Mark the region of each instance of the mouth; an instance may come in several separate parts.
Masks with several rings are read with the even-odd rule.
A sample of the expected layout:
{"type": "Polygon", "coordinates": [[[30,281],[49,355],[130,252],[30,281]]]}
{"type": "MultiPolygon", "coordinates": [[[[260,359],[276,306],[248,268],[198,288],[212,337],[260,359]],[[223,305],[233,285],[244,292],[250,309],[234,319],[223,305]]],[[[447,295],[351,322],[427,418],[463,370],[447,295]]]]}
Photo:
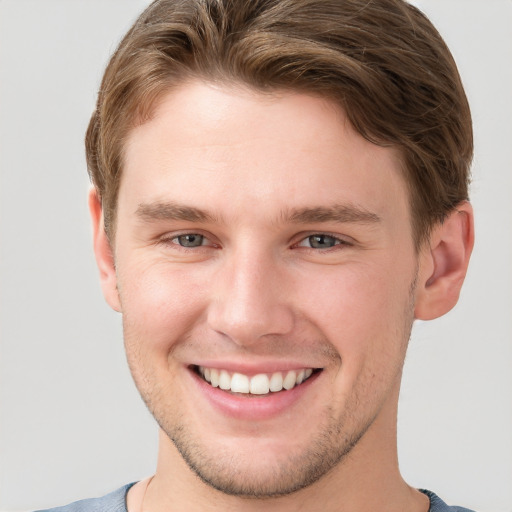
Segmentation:
{"type": "Polygon", "coordinates": [[[279,371],[271,373],[259,373],[251,376],[241,373],[228,371],[224,369],[212,368],[201,366],[194,366],[193,371],[212,387],[236,394],[264,396],[291,390],[299,386],[308,380],[315,374],[320,372],[323,368],[304,368],[286,371],[279,371]]]}

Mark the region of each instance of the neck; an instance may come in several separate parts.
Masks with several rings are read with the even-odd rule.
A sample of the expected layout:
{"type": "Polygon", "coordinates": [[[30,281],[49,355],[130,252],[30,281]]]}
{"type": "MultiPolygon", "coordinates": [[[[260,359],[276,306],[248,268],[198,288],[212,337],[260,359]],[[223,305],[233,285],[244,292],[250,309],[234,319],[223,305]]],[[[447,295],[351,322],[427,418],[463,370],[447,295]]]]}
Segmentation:
{"type": "Polygon", "coordinates": [[[426,512],[429,507],[428,498],[406,484],[399,473],[396,440],[396,405],[384,407],[358,443],[344,459],[328,473],[313,484],[292,494],[275,498],[257,499],[227,495],[210,487],[199,479],[188,466],[167,436],[161,431],[157,471],[146,493],[143,511],[162,512],[166,510],[186,510],[190,512],[236,512],[284,512],[300,510],[328,512],[368,512],[378,510],[405,510],[417,512],[426,512]]]}

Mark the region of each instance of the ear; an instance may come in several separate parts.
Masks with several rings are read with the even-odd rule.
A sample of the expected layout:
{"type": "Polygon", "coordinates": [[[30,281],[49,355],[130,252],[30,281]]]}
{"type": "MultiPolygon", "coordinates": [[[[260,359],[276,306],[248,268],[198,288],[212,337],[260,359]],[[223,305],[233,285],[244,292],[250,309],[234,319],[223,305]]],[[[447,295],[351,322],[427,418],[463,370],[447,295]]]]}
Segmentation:
{"type": "Polygon", "coordinates": [[[88,201],[92,223],[93,233],[93,244],[96,260],[100,275],[100,282],[104,296],[108,304],[116,311],[120,312],[121,308],[119,296],[117,288],[117,278],[113,253],[110,242],[105,231],[104,224],[104,219],[101,201],[95,188],[93,186],[89,192],[88,201]]]}
{"type": "Polygon", "coordinates": [[[474,232],[473,211],[471,206],[467,201],[458,205],[456,209],[442,222],[433,229],[429,241],[423,249],[420,255],[420,266],[416,291],[415,319],[430,320],[441,316],[451,310],[457,303],[462,285],[465,277],[474,243],[474,232]]]}

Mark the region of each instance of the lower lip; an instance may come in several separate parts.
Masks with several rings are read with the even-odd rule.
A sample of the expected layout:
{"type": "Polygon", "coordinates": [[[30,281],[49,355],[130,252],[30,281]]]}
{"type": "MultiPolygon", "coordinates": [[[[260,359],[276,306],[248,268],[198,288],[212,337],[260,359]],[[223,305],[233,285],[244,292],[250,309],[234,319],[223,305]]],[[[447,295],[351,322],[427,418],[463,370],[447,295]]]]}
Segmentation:
{"type": "Polygon", "coordinates": [[[200,392],[209,402],[213,407],[221,411],[224,415],[241,420],[259,421],[272,418],[282,414],[299,401],[319,377],[322,372],[316,372],[304,382],[290,390],[285,390],[278,392],[272,392],[267,395],[239,395],[213,387],[205,381],[191,369],[188,369],[195,383],[198,387],[200,392]]]}

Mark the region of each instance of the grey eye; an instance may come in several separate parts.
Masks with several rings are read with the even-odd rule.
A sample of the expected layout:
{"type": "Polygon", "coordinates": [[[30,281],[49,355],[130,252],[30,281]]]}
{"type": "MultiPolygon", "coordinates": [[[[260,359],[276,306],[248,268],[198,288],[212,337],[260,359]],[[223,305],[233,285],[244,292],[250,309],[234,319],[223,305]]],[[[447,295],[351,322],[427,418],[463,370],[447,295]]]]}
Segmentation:
{"type": "Polygon", "coordinates": [[[327,235],[322,234],[318,234],[314,235],[308,237],[307,241],[308,240],[310,247],[317,249],[323,249],[330,248],[338,244],[339,242],[337,238],[327,235]]]}
{"type": "Polygon", "coordinates": [[[175,239],[177,244],[183,247],[198,247],[203,245],[204,241],[204,236],[197,234],[186,234],[175,237],[175,239]]]}

